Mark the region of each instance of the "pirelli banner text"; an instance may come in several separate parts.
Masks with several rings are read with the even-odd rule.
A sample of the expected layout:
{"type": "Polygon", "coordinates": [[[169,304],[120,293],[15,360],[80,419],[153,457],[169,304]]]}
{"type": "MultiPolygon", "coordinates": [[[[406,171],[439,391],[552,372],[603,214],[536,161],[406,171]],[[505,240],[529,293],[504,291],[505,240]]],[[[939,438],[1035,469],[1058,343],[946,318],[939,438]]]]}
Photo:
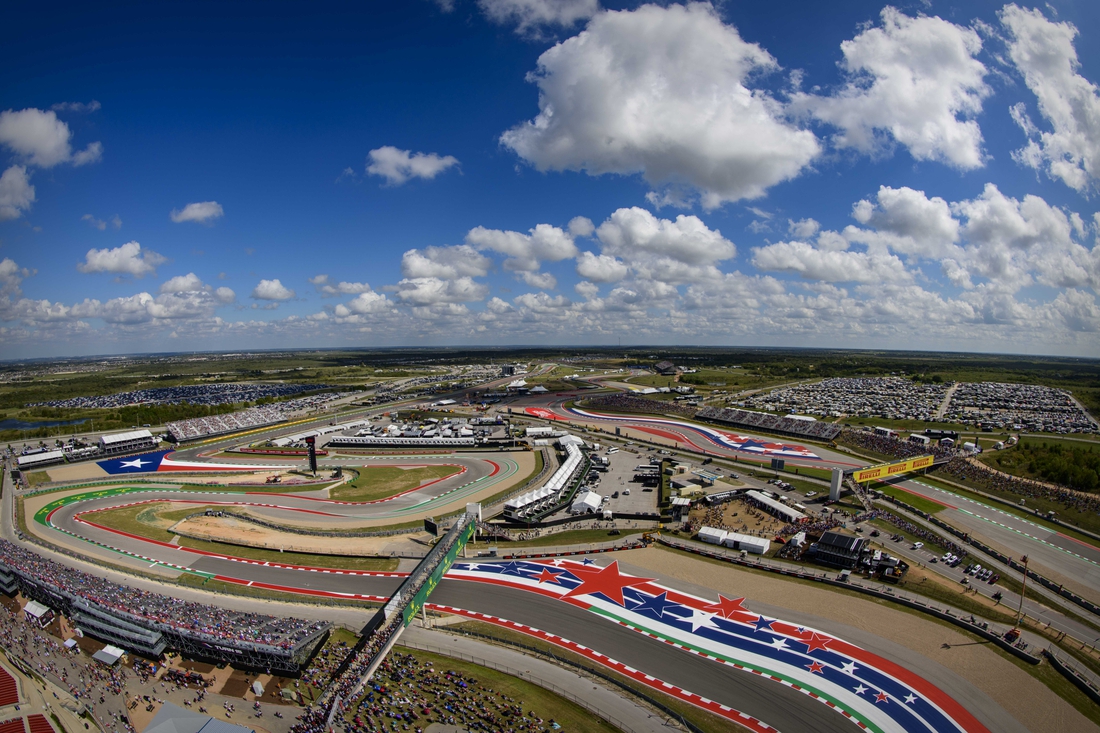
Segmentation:
{"type": "Polygon", "coordinates": [[[931,455],[926,455],[899,462],[874,466],[864,469],[854,471],[852,477],[858,484],[874,480],[883,480],[892,476],[908,473],[932,466],[935,457],[931,455]]]}

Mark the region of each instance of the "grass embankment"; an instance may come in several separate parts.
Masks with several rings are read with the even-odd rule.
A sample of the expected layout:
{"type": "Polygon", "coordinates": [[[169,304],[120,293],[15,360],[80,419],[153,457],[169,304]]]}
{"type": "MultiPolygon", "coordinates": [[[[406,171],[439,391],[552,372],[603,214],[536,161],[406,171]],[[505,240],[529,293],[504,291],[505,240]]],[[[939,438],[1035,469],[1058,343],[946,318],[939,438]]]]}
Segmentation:
{"type": "Polygon", "coordinates": [[[1042,438],[1023,438],[1017,445],[1000,451],[986,452],[980,455],[979,460],[997,470],[1020,477],[1063,485],[1079,491],[1094,491],[1100,487],[1100,443],[1072,443],[1046,440],[1042,438]]]}
{"type": "Polygon", "coordinates": [[[49,482],[51,479],[46,471],[37,471],[29,473],[25,473],[24,476],[29,487],[34,487],[49,482]]]}
{"type": "MultiPolygon", "coordinates": [[[[471,662],[398,645],[393,651],[404,654],[410,654],[419,662],[430,662],[440,675],[445,670],[456,673],[467,679],[474,678],[479,686],[490,688],[498,695],[511,698],[524,709],[524,715],[533,711],[535,715],[545,721],[554,720],[566,731],[591,731],[595,733],[612,733],[617,729],[585,708],[535,684],[500,671],[471,662]]],[[[385,682],[388,678],[383,672],[375,676],[380,681],[385,682]]],[[[349,721],[355,714],[355,710],[348,712],[349,721]]]]}
{"type": "Polygon", "coordinates": [[[356,479],[330,489],[330,499],[342,501],[363,502],[387,498],[416,488],[425,482],[439,480],[459,473],[462,468],[452,465],[432,465],[406,469],[398,466],[370,466],[353,469],[359,473],[356,479]]]}
{"type": "MultiPolygon", "coordinates": [[[[336,569],[368,571],[394,571],[398,560],[390,558],[373,558],[278,551],[235,544],[194,539],[180,536],[178,546],[253,560],[336,569]]],[[[171,505],[167,503],[150,504],[105,510],[89,516],[89,520],[102,525],[158,541],[172,543],[176,535],[168,530],[172,525],[190,515],[210,509],[216,511],[226,510],[223,506],[197,506],[184,509],[168,509],[171,505]]]]}
{"type": "Polygon", "coordinates": [[[880,482],[873,482],[869,485],[869,489],[880,491],[884,494],[905,503],[922,512],[933,515],[942,511],[945,507],[931,500],[892,485],[880,482]]]}
{"type": "Polygon", "coordinates": [[[579,666],[583,669],[594,670],[616,680],[628,689],[656,700],[675,712],[677,716],[692,723],[702,730],[715,733],[743,733],[746,729],[728,720],[646,686],[630,678],[598,665],[584,657],[537,638],[491,624],[477,621],[469,621],[449,626],[450,630],[462,632],[466,631],[482,637],[488,637],[506,646],[515,645],[536,649],[543,655],[568,662],[567,668],[579,666]]]}

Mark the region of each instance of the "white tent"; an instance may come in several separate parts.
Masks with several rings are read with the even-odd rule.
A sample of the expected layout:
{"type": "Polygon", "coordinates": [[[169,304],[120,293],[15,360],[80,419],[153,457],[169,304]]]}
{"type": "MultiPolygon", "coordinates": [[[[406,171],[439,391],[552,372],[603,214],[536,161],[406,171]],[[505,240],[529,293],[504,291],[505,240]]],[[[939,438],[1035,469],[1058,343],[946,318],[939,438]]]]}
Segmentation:
{"type": "Polygon", "coordinates": [[[699,539],[707,543],[721,545],[725,540],[727,536],[727,531],[719,529],[704,526],[700,528],[698,533],[699,539]]]}
{"type": "Polygon", "coordinates": [[[598,494],[592,491],[588,491],[576,497],[570,508],[570,514],[578,514],[593,513],[598,511],[602,503],[602,497],[598,494]]]}

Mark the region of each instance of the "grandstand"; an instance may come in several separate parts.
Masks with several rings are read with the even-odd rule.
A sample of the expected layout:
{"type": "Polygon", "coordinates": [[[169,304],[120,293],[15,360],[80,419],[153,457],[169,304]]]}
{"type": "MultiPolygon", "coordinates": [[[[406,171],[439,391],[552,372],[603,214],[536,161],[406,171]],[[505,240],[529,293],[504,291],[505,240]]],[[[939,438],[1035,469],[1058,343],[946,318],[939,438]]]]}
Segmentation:
{"type": "Polygon", "coordinates": [[[72,619],[78,628],[92,636],[155,659],[167,648],[192,658],[205,659],[283,674],[294,674],[300,670],[327,636],[332,624],[235,611],[174,598],[117,584],[43,558],[20,546],[0,539],[0,578],[14,578],[19,589],[25,595],[72,619]]]}
{"type": "Polygon", "coordinates": [[[327,447],[452,447],[474,447],[477,443],[477,439],[473,437],[444,437],[437,435],[433,437],[373,436],[338,436],[326,443],[327,447]]]}
{"type": "Polygon", "coordinates": [[[99,447],[103,453],[109,454],[150,450],[157,447],[157,442],[149,431],[144,429],[120,433],[102,435],[99,441],[99,447]]]}
{"type": "Polygon", "coordinates": [[[17,459],[17,465],[19,469],[30,469],[40,466],[51,465],[57,463],[61,463],[65,461],[65,455],[63,451],[59,449],[58,450],[46,451],[20,456],[17,459]]]}
{"type": "Polygon", "coordinates": [[[180,443],[276,424],[287,420],[280,411],[271,407],[257,407],[222,415],[195,418],[168,423],[166,427],[170,440],[180,443]]]}
{"type": "Polygon", "coordinates": [[[798,417],[782,416],[734,408],[720,408],[707,406],[696,414],[697,418],[741,428],[754,429],[791,437],[825,440],[834,440],[841,432],[841,426],[832,423],[798,417]]]}

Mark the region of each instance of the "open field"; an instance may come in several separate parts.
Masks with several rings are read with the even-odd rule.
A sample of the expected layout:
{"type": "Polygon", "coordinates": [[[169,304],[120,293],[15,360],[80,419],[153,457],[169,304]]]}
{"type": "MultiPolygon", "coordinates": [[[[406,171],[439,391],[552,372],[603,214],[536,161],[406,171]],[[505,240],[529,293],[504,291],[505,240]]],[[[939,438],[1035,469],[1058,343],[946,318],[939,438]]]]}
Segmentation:
{"type": "Polygon", "coordinates": [[[1100,488],[1100,444],[1054,441],[1048,441],[1042,438],[1023,438],[1018,445],[999,451],[983,453],[978,459],[997,470],[1026,478],[1063,485],[1081,491],[1094,491],[1100,488]]]}

